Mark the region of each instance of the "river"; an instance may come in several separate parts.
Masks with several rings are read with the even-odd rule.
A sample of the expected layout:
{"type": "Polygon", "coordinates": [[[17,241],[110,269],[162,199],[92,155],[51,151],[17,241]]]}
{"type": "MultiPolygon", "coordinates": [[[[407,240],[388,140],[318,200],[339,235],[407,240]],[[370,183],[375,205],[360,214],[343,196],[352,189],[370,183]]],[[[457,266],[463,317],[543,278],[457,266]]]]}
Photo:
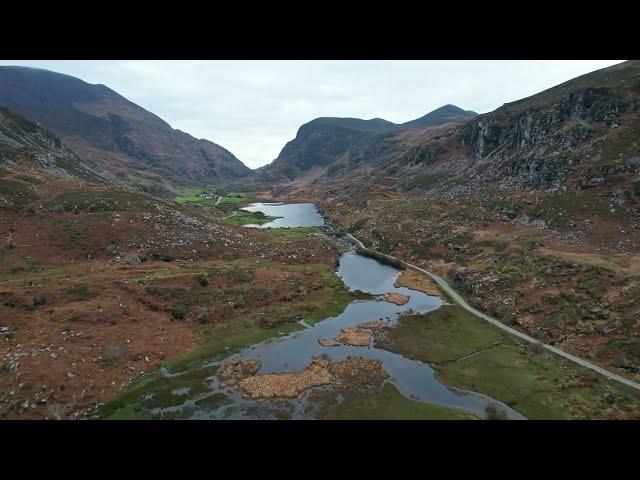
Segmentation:
{"type": "MultiPolygon", "coordinates": [[[[222,361],[258,359],[262,364],[258,374],[278,373],[304,370],[314,357],[323,355],[332,361],[340,361],[349,356],[380,360],[390,376],[388,380],[405,396],[411,399],[469,412],[482,418],[489,402],[501,405],[511,419],[525,419],[522,415],[504,404],[482,394],[450,387],[440,383],[429,365],[376,347],[374,342],[367,346],[322,346],[317,340],[321,338],[329,339],[337,336],[342,328],[355,326],[363,322],[381,319],[391,327],[402,314],[411,312],[421,314],[440,308],[444,301],[440,298],[402,287],[395,287],[394,282],[400,273],[399,269],[350,250],[341,255],[337,273],[351,291],[359,290],[374,295],[372,299],[354,301],[340,314],[294,333],[262,342],[222,361]],[[386,301],[381,297],[388,293],[396,293],[409,297],[409,302],[401,306],[386,301]]],[[[278,411],[288,410],[288,418],[309,418],[310,389],[302,398],[270,401],[259,401],[243,398],[240,393],[227,388],[214,376],[206,381],[208,392],[193,399],[185,399],[185,403],[169,410],[179,409],[189,411],[189,419],[212,419],[221,418],[236,419],[277,418],[278,411]],[[222,404],[204,407],[197,399],[223,392],[226,399],[222,404]]],[[[253,204],[245,209],[252,211],[261,211],[266,215],[282,217],[259,227],[291,226],[321,226],[325,221],[313,204],[300,204],[253,204]]],[[[210,366],[219,365],[215,361],[210,366]]]]}

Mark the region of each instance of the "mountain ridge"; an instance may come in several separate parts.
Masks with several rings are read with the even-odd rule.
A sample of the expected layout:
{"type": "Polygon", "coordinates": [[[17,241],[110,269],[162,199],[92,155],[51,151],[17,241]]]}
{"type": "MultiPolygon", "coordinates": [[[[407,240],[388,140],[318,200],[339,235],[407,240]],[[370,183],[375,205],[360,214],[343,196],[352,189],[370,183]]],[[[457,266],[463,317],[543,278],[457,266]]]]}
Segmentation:
{"type": "Polygon", "coordinates": [[[158,190],[171,190],[174,184],[186,185],[208,183],[215,184],[252,175],[252,171],[225,148],[204,139],[197,139],[185,132],[172,128],[166,121],[132,102],[110,88],[101,84],[94,85],[72,76],[46,70],[23,67],[0,67],[0,104],[40,124],[57,135],[79,155],[112,172],[134,186],[141,187],[155,183],[161,186],[158,190]]]}
{"type": "Polygon", "coordinates": [[[349,158],[375,140],[407,130],[422,130],[472,118],[478,114],[449,104],[434,110],[417,119],[398,124],[380,118],[364,119],[349,117],[319,117],[300,126],[294,139],[286,143],[276,159],[271,163],[256,170],[264,182],[283,181],[300,178],[313,168],[339,168],[340,164],[348,163],[349,158]]]}

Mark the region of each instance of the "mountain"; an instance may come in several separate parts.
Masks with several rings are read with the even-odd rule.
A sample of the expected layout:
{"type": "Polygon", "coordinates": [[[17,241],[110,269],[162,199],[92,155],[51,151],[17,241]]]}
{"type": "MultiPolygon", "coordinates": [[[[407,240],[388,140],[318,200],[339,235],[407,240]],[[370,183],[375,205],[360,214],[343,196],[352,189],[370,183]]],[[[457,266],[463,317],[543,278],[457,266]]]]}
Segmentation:
{"type": "Polygon", "coordinates": [[[428,128],[441,125],[452,122],[456,122],[466,118],[471,118],[477,116],[477,113],[469,110],[464,110],[454,105],[448,104],[433,111],[419,118],[402,124],[402,128],[415,128],[417,129],[428,128]]]}
{"type": "Polygon", "coordinates": [[[219,183],[248,176],[253,172],[227,150],[209,140],[197,139],[184,132],[174,129],[166,122],[103,85],[93,85],[71,76],[45,70],[20,67],[0,67],[0,104],[40,124],[60,137],[64,143],[82,157],[100,167],[111,171],[124,181],[144,189],[156,183],[170,188],[170,184],[194,185],[219,183]]]}
{"type": "Polygon", "coordinates": [[[375,141],[386,138],[395,133],[407,130],[424,129],[462,120],[475,116],[476,112],[466,111],[452,105],[447,105],[433,111],[418,119],[401,124],[397,124],[378,118],[367,120],[352,118],[323,117],[315,119],[301,126],[295,138],[286,144],[277,158],[270,164],[258,170],[261,180],[271,182],[281,180],[291,180],[303,177],[313,170],[329,168],[329,173],[345,164],[360,151],[375,141]]]}
{"type": "Polygon", "coordinates": [[[619,186],[626,195],[635,190],[633,182],[638,162],[637,136],[640,129],[637,118],[640,111],[640,61],[631,61],[585,75],[530,97],[504,105],[493,112],[473,117],[467,121],[425,131],[421,134],[396,134],[392,140],[370,144],[368,150],[374,158],[370,163],[376,164],[387,177],[392,174],[403,189],[429,190],[433,188],[445,191],[453,181],[461,189],[493,187],[557,191],[561,189],[582,190],[594,188],[602,183],[619,186]]]}

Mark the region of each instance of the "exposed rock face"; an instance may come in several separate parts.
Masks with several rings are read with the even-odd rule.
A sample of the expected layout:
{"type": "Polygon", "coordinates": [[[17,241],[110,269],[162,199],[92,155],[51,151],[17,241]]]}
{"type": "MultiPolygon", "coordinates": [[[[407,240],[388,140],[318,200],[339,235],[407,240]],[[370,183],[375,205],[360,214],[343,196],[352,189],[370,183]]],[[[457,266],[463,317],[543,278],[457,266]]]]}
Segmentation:
{"type": "Polygon", "coordinates": [[[618,91],[600,87],[586,89],[561,95],[549,103],[542,103],[522,101],[507,105],[496,111],[468,122],[458,130],[457,137],[461,145],[466,146],[474,159],[481,162],[506,160],[501,167],[502,173],[510,177],[514,186],[539,188],[559,188],[566,180],[571,168],[576,161],[572,151],[606,128],[614,128],[619,125],[621,116],[630,106],[618,91]]]}
{"type": "Polygon", "coordinates": [[[160,118],[129,101],[106,86],[89,84],[73,77],[44,70],[19,67],[0,67],[0,104],[36,121],[59,136],[76,153],[102,167],[117,173],[127,172],[140,178],[145,169],[156,175],[158,182],[165,178],[178,182],[190,184],[215,183],[244,177],[251,174],[251,170],[224,148],[206,140],[196,139],[185,133],[174,129],[160,118]]]}

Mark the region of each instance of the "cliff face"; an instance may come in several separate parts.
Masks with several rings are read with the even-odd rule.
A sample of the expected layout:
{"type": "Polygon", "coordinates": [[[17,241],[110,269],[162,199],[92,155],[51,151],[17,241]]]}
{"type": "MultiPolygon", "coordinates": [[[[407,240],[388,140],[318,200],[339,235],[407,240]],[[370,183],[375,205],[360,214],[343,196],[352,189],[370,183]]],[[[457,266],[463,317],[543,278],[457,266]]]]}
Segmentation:
{"type": "Polygon", "coordinates": [[[473,190],[484,186],[517,189],[534,189],[556,191],[560,189],[588,189],[600,184],[617,184],[629,195],[635,194],[637,182],[636,175],[640,149],[637,142],[640,131],[640,62],[633,61],[593,73],[520,101],[505,105],[495,111],[454,124],[410,132],[395,132],[383,138],[376,137],[350,158],[352,162],[364,161],[376,168],[372,176],[392,182],[396,188],[411,191],[451,191],[451,183],[455,181],[456,190],[473,190]]]}
{"type": "MultiPolygon", "coordinates": [[[[547,105],[524,105],[517,108],[506,106],[496,112],[468,122],[457,132],[457,138],[461,145],[465,146],[469,155],[477,162],[492,162],[496,164],[490,173],[494,176],[501,174],[509,179],[512,186],[539,188],[559,188],[570,180],[571,173],[580,165],[602,161],[620,163],[619,158],[606,153],[605,157],[598,151],[605,143],[614,141],[613,137],[619,137],[618,133],[633,130],[637,126],[638,102],[629,91],[602,87],[586,89],[562,95],[547,105]]],[[[617,147],[627,150],[631,147],[623,139],[617,138],[617,147]]]]}
{"type": "Polygon", "coordinates": [[[88,161],[111,171],[125,181],[138,186],[167,182],[182,184],[219,183],[248,176],[253,173],[230,152],[210,141],[194,138],[183,132],[171,128],[169,124],[103,85],[93,85],[73,77],[43,70],[17,67],[0,67],[0,104],[37,122],[60,137],[63,142],[88,161]]]}

